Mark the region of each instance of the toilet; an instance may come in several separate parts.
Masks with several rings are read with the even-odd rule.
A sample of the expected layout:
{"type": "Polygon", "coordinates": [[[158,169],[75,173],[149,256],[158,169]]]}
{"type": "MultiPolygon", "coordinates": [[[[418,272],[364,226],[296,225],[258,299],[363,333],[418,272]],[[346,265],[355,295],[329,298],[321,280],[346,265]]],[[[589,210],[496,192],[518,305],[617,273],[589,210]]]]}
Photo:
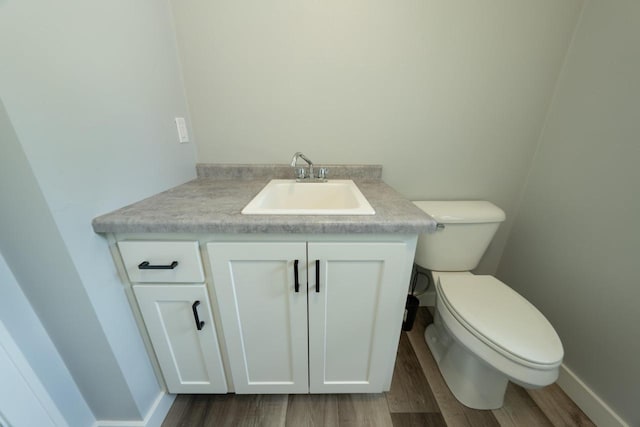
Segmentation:
{"type": "Polygon", "coordinates": [[[425,339],[450,390],[461,403],[475,409],[496,409],[502,407],[507,385],[510,381],[527,388],[537,388],[551,384],[557,379],[564,353],[561,341],[551,324],[533,305],[505,284],[490,275],[475,275],[469,272],[477,266],[499,226],[506,218],[501,209],[487,201],[414,201],[417,206],[437,221],[438,227],[434,233],[419,235],[415,259],[417,265],[431,271],[436,292],[435,321],[426,328],[425,339]]]}

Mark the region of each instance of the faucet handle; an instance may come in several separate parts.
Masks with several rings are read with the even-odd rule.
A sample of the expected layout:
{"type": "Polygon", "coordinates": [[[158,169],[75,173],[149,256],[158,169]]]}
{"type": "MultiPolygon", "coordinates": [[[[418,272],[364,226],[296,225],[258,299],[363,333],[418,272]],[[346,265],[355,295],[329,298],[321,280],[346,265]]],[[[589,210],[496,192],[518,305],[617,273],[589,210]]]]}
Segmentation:
{"type": "Polygon", "coordinates": [[[328,169],[324,167],[320,167],[318,171],[318,179],[322,180],[326,180],[328,178],[326,178],[328,174],[328,169]]]}
{"type": "Polygon", "coordinates": [[[306,174],[306,169],[303,167],[296,167],[295,170],[295,175],[297,180],[301,180],[305,178],[306,174]]]}

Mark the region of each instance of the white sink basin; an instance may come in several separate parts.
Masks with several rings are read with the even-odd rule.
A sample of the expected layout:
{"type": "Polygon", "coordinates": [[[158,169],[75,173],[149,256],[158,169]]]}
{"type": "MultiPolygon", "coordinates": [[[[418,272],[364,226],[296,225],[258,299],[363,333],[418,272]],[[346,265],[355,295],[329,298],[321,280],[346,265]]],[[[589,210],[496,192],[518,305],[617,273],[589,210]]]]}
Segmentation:
{"type": "Polygon", "coordinates": [[[285,215],[374,215],[375,211],[352,180],[332,180],[325,182],[297,182],[293,180],[280,180],[276,179],[269,182],[249,203],[242,211],[242,214],[285,215]]]}

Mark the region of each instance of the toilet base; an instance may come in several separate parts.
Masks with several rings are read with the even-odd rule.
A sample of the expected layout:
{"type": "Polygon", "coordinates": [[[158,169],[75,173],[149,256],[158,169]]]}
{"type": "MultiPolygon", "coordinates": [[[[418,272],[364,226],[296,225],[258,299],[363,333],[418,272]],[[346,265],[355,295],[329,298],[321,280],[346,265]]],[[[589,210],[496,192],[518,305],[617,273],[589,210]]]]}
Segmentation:
{"type": "Polygon", "coordinates": [[[502,407],[509,378],[484,362],[451,337],[441,320],[437,310],[434,322],[425,329],[425,340],[435,359],[442,375],[447,385],[456,398],[467,407],[484,410],[495,409],[502,407]]]}

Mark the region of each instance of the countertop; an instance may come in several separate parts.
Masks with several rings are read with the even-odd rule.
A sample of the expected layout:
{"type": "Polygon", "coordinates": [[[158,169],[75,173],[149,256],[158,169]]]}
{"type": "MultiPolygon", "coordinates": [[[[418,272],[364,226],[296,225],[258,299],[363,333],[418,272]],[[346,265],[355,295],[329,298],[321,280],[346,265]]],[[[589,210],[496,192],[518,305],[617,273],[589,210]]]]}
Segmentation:
{"type": "MultiPolygon", "coordinates": [[[[267,176],[260,174],[244,174],[242,179],[222,179],[214,173],[203,172],[203,165],[198,165],[199,178],[94,219],[92,223],[95,233],[138,233],[142,232],[169,233],[181,232],[190,233],[403,233],[413,234],[435,231],[436,222],[412,203],[379,179],[354,174],[353,179],[375,211],[375,215],[243,215],[240,210],[273,178],[281,178],[277,175],[267,176]]],[[[228,175],[229,166],[224,168],[228,175]]],[[[342,175],[341,179],[350,177],[342,175]]]]}

